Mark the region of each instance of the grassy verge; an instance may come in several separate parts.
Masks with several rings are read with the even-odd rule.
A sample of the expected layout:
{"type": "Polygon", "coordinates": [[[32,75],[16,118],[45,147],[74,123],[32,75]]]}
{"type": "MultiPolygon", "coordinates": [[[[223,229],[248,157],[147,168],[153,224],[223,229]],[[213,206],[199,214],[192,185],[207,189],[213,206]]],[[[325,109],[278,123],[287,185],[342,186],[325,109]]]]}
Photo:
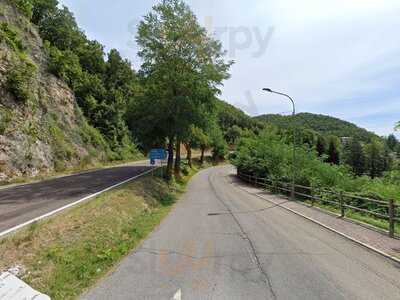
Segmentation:
{"type": "Polygon", "coordinates": [[[187,172],[181,181],[169,184],[157,177],[147,176],[108,192],[92,200],[82,204],[48,220],[33,225],[11,236],[0,241],[0,271],[18,265],[22,267],[24,271],[21,278],[34,288],[49,295],[53,299],[75,299],[86,289],[92,285],[141,242],[161,221],[168,214],[177,198],[182,193],[189,178],[198,171],[198,167],[187,172]]]}

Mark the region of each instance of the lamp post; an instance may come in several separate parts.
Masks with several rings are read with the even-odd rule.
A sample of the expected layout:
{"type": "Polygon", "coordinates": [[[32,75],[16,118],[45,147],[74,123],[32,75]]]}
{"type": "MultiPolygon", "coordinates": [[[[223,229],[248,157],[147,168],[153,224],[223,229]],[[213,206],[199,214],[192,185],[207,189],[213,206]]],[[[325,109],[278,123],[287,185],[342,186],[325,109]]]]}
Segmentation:
{"type": "MultiPolygon", "coordinates": [[[[296,129],[294,123],[293,124],[293,153],[292,172],[292,180],[291,199],[295,201],[295,181],[296,165],[295,167],[296,161],[296,129]]],[[[283,96],[287,98],[291,101],[293,109],[292,113],[293,119],[293,123],[294,121],[294,117],[296,113],[296,108],[294,100],[288,95],[280,92],[274,91],[271,89],[267,88],[263,88],[263,91],[276,94],[283,96]]]]}

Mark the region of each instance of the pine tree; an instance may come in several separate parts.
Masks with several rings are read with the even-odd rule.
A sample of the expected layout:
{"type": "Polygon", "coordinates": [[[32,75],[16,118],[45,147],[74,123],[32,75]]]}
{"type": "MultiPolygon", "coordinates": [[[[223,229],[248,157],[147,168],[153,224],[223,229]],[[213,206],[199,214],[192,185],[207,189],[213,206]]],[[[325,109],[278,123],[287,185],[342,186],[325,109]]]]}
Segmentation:
{"type": "Polygon", "coordinates": [[[326,144],[324,138],[322,136],[318,136],[317,140],[316,149],[317,152],[319,157],[323,156],[325,154],[326,150],[325,147],[326,149],[326,144]]]}
{"type": "Polygon", "coordinates": [[[369,174],[371,178],[374,178],[382,176],[385,166],[384,149],[383,145],[380,141],[376,140],[375,140],[371,142],[373,143],[368,144],[365,148],[367,165],[367,169],[369,174]]]}
{"type": "Polygon", "coordinates": [[[386,141],[386,143],[388,147],[391,151],[395,151],[396,148],[399,143],[399,142],[395,136],[396,135],[390,134],[392,135],[389,135],[386,141]]]}
{"type": "Polygon", "coordinates": [[[329,143],[328,152],[328,158],[327,162],[332,164],[339,165],[340,163],[340,155],[338,149],[337,144],[333,138],[331,138],[329,143]]]}
{"type": "Polygon", "coordinates": [[[344,163],[348,165],[352,168],[353,173],[358,176],[360,176],[364,174],[365,170],[365,155],[361,144],[358,140],[354,139],[352,139],[349,143],[345,144],[344,149],[344,163]]]}

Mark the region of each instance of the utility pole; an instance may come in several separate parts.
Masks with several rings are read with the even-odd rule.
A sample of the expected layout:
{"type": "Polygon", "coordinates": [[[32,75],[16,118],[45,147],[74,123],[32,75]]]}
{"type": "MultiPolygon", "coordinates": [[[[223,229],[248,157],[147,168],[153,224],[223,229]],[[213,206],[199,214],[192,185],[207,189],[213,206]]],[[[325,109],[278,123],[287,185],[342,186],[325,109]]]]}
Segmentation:
{"type": "Polygon", "coordinates": [[[296,108],[294,100],[288,95],[287,94],[275,91],[269,88],[263,88],[263,91],[276,94],[283,96],[287,98],[291,101],[293,110],[292,109],[293,135],[293,152],[292,173],[292,178],[291,199],[295,201],[295,195],[296,195],[295,191],[296,163],[296,130],[294,120],[294,118],[296,114],[296,108]]]}

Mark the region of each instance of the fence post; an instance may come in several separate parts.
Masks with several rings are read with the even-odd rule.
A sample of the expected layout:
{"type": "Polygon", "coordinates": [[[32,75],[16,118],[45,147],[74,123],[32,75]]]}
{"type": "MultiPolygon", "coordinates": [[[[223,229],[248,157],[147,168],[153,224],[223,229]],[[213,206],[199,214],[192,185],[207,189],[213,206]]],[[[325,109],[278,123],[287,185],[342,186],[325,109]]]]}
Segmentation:
{"type": "Polygon", "coordinates": [[[311,187],[310,193],[311,195],[311,206],[314,207],[315,203],[315,192],[313,188],[311,187]]]}
{"type": "Polygon", "coordinates": [[[341,214],[341,218],[344,218],[345,217],[345,213],[344,198],[343,191],[340,191],[339,195],[340,207],[341,214]]]}
{"type": "Polygon", "coordinates": [[[389,236],[392,238],[394,238],[395,224],[395,212],[394,201],[395,200],[391,199],[389,201],[389,236]]]}

